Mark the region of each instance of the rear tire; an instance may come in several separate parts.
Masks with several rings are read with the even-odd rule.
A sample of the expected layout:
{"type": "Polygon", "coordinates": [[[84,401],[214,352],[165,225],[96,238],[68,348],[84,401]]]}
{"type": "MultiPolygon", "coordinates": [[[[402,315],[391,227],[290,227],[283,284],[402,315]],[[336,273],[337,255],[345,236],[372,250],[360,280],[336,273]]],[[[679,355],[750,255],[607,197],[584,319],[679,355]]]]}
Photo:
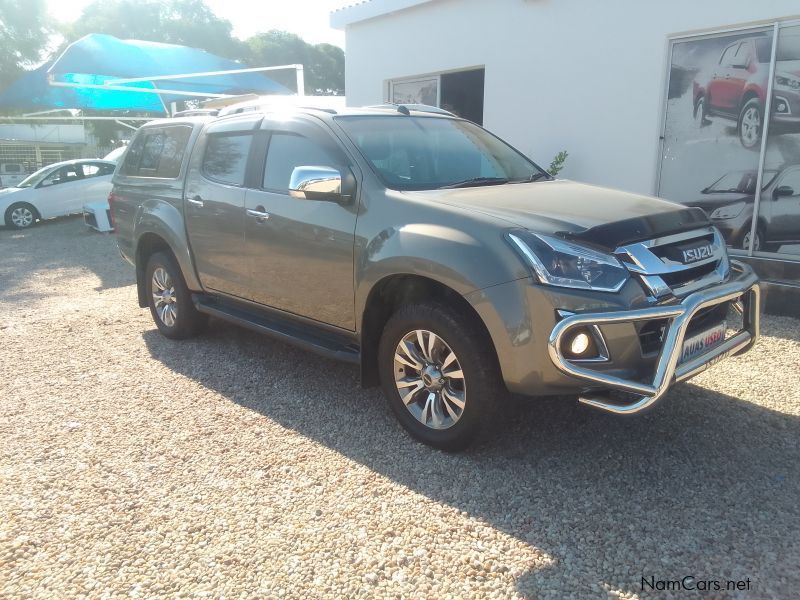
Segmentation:
{"type": "Polygon", "coordinates": [[[392,409],[402,426],[415,438],[430,446],[447,451],[462,450],[472,443],[493,414],[495,402],[504,392],[492,343],[487,334],[469,318],[438,304],[424,303],[402,307],[387,322],[380,341],[378,357],[381,385],[392,409]]]}
{"type": "Polygon", "coordinates": [[[153,320],[162,334],[171,339],[184,339],[194,336],[202,330],[207,323],[207,316],[197,311],[192,301],[191,294],[186,284],[176,260],[172,254],[167,252],[156,252],[149,258],[145,271],[145,283],[149,307],[153,320]]]}
{"type": "Polygon", "coordinates": [[[32,226],[41,218],[36,208],[31,204],[23,202],[18,202],[9,206],[5,212],[4,217],[6,226],[15,229],[25,229],[32,226]]]}

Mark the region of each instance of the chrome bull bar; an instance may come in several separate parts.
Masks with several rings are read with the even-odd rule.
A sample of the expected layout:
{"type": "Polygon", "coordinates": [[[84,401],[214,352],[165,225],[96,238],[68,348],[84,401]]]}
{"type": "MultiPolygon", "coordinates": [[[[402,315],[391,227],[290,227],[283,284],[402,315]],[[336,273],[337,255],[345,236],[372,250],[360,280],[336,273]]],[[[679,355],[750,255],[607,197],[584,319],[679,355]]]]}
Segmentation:
{"type": "Polygon", "coordinates": [[[549,337],[549,354],[556,367],[564,373],[598,386],[640,395],[639,399],[627,404],[617,404],[599,396],[581,395],[579,402],[617,414],[634,414],[648,409],[660,399],[674,383],[687,379],[728,357],[748,350],[760,335],[760,290],[757,278],[750,268],[732,261],[732,272],[739,275],[734,281],[695,292],[685,297],[679,304],[628,311],[576,314],[569,316],[557,323],[549,337]],[[662,347],[658,357],[652,383],[648,384],[622,378],[579,365],[565,358],[560,351],[562,338],[576,327],[643,321],[652,319],[668,319],[662,347]],[[687,329],[691,320],[700,310],[733,300],[741,300],[743,307],[743,329],[701,355],[679,364],[687,329]]]}

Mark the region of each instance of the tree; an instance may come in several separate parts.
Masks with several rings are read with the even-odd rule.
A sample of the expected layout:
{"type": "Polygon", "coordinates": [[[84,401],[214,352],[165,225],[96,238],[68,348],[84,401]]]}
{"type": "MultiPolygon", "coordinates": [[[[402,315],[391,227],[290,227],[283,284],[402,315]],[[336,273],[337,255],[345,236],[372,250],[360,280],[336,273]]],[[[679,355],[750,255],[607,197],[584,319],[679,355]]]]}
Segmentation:
{"type": "Polygon", "coordinates": [[[183,45],[202,49],[227,58],[235,58],[241,55],[244,47],[241,41],[232,36],[232,24],[226,19],[217,17],[202,0],[96,0],[84,9],[80,17],[73,23],[65,26],[63,33],[67,41],[74,41],[90,33],[102,33],[125,39],[134,39],[183,45]]]}
{"type": "Polygon", "coordinates": [[[49,29],[46,16],[44,0],[3,0],[0,4],[0,90],[16,79],[24,68],[33,66],[42,59],[43,51],[49,35],[49,29]]]}
{"type": "MultiPolygon", "coordinates": [[[[344,95],[344,53],[342,49],[330,44],[311,45],[295,34],[277,30],[271,30],[264,33],[260,33],[246,40],[247,52],[241,57],[254,66],[272,66],[290,64],[303,64],[306,92],[323,95],[344,95]]],[[[268,73],[270,77],[292,89],[296,87],[294,73],[277,71],[268,73]]]]}

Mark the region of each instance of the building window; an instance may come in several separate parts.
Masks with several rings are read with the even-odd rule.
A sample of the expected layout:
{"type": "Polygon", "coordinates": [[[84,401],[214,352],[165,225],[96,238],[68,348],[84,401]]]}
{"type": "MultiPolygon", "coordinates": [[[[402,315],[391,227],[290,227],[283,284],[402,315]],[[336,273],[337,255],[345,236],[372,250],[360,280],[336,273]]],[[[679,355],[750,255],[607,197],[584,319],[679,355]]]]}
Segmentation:
{"type": "Polygon", "coordinates": [[[422,104],[439,107],[478,124],[483,124],[484,87],[485,69],[481,68],[442,73],[428,76],[394,80],[389,82],[389,101],[398,104],[422,104]]]}

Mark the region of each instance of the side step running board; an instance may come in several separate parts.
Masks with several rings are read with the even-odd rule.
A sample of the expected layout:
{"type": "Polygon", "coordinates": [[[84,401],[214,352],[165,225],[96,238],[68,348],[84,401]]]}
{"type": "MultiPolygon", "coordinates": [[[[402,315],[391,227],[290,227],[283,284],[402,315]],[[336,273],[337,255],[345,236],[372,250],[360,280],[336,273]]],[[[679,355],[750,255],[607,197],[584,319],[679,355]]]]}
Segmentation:
{"type": "Polygon", "coordinates": [[[193,295],[193,303],[198,311],[269,336],[282,341],[329,358],[355,364],[360,364],[360,353],[358,348],[353,344],[343,339],[338,339],[335,334],[326,335],[281,318],[268,316],[264,314],[257,314],[226,303],[222,303],[201,295],[193,295]]]}

